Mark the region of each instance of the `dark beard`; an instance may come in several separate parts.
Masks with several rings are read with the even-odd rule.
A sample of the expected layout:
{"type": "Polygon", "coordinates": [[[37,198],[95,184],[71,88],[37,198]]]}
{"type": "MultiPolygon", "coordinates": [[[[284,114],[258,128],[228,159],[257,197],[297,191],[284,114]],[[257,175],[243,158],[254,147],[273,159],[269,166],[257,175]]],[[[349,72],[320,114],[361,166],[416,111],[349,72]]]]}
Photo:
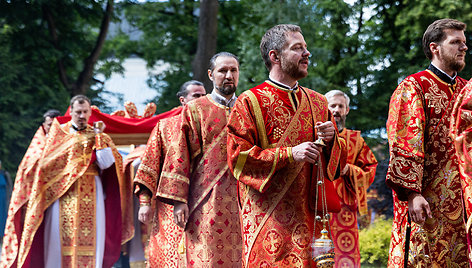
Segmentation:
{"type": "Polygon", "coordinates": [[[224,95],[228,95],[227,96],[231,95],[236,92],[236,87],[232,85],[231,86],[227,86],[219,87],[215,86],[218,91],[224,95]]]}

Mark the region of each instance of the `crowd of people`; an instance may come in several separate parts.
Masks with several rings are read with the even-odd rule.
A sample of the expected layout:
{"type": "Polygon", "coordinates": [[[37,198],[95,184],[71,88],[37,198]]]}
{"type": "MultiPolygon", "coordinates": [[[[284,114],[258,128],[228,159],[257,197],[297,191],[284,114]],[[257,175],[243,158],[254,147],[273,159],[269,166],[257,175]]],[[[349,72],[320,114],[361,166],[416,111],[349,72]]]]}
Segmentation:
{"type": "MultiPolygon", "coordinates": [[[[71,121],[61,124],[56,119],[58,111],[48,111],[44,116],[45,122],[37,131],[18,169],[7,218],[0,267],[112,267],[123,252],[123,245],[137,238],[148,267],[314,267],[323,263],[339,267],[360,267],[358,216],[367,214],[367,190],[374,180],[378,161],[358,131],[345,128],[351,98],[341,90],[332,90],[324,95],[300,85],[298,81],[307,76],[310,54],[300,26],[282,23],[267,30],[260,43],[261,56],[269,72],[267,80],[236,97],[240,66],[238,56],[228,52],[219,52],[210,59],[208,75],[213,84],[211,93],[207,94],[201,82],[193,80],[184,83],[177,94],[181,106],[175,108],[174,115],[157,122],[146,145],[129,154],[124,161],[101,121],[88,125],[91,114],[91,101],[83,95],[74,96],[70,102],[71,121]],[[327,235],[331,240],[334,253],[323,259],[315,255],[316,239],[327,235]],[[141,224],[126,219],[134,211],[141,224]]],[[[426,70],[409,76],[402,81],[391,97],[387,129],[390,148],[390,160],[386,182],[394,191],[394,217],[388,267],[467,267],[472,264],[471,249],[472,177],[469,129],[472,119],[472,84],[457,75],[465,66],[466,39],[464,23],[451,19],[441,19],[432,23],[423,34],[423,49],[431,64],[426,70]]]]}

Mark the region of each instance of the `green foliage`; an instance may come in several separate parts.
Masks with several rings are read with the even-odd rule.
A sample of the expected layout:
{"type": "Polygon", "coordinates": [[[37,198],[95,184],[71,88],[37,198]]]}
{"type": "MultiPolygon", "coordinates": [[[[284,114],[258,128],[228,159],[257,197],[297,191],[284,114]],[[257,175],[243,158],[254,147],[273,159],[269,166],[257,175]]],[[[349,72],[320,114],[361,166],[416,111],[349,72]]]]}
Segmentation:
{"type": "Polygon", "coordinates": [[[382,218],[377,218],[372,225],[367,228],[359,230],[359,245],[360,249],[361,261],[362,265],[374,265],[377,267],[386,267],[388,259],[388,252],[390,243],[391,233],[392,220],[386,220],[382,218]]]}
{"type": "Polygon", "coordinates": [[[38,65],[30,66],[28,59],[28,53],[14,52],[13,46],[11,42],[13,28],[7,24],[3,24],[0,30],[0,67],[0,83],[1,87],[0,102],[0,157],[4,165],[5,169],[14,172],[24,153],[34,133],[39,126],[41,122],[42,115],[47,109],[54,108],[63,110],[69,96],[64,91],[54,90],[54,83],[46,84],[39,70],[33,68],[38,65]]]}
{"type": "MultiPolygon", "coordinates": [[[[401,79],[412,73],[425,69],[429,62],[422,53],[421,38],[427,26],[435,19],[449,17],[458,19],[472,25],[472,4],[466,1],[450,0],[359,0],[346,2],[342,0],[301,1],[297,0],[276,1],[272,0],[219,0],[217,51],[228,51],[240,56],[241,67],[238,94],[256,85],[267,79],[267,71],[260,56],[259,45],[260,39],[267,29],[279,23],[292,23],[300,25],[311,54],[308,76],[299,82],[303,85],[322,93],[332,89],[344,90],[351,98],[351,108],[346,127],[363,131],[370,146],[384,142],[383,134],[388,113],[389,98],[401,79]]],[[[61,83],[58,75],[57,62],[61,58],[69,79],[74,80],[82,69],[84,59],[94,47],[106,0],[0,1],[0,43],[2,47],[0,54],[0,106],[0,143],[0,156],[8,169],[14,169],[18,163],[41,119],[41,114],[49,108],[58,108],[64,112],[70,95],[68,89],[61,83]],[[50,33],[46,13],[54,18],[58,43],[54,42],[50,33]]],[[[108,39],[104,46],[99,64],[94,71],[94,78],[108,79],[112,73],[123,73],[122,61],[131,56],[138,56],[146,60],[149,68],[163,67],[161,73],[149,75],[148,84],[157,91],[156,101],[160,113],[179,105],[175,94],[182,83],[192,78],[192,63],[197,49],[199,11],[199,0],[139,1],[128,0],[116,2],[114,21],[126,20],[140,35],[138,39],[131,39],[128,33],[118,32],[108,39]]],[[[102,110],[108,111],[102,83],[96,79],[91,84],[87,93],[102,110]]],[[[468,80],[472,75],[472,57],[466,57],[467,65],[460,75],[468,80]]],[[[469,41],[472,36],[466,32],[469,41]]]]}
{"type": "Polygon", "coordinates": [[[146,60],[149,68],[156,67],[166,66],[163,71],[156,75],[150,76],[148,82],[149,86],[156,89],[158,94],[157,99],[153,100],[157,103],[158,111],[162,112],[179,105],[178,99],[174,96],[184,81],[191,80],[191,63],[196,52],[198,32],[198,18],[195,13],[198,6],[198,1],[171,1],[162,2],[148,2],[140,4],[128,3],[123,5],[124,15],[131,25],[142,31],[142,35],[140,39],[132,42],[133,53],[141,57],[146,60]]]}
{"type": "MultiPolygon", "coordinates": [[[[0,157],[6,169],[14,173],[35,132],[42,121],[42,114],[47,110],[53,108],[65,112],[71,95],[70,91],[60,82],[58,68],[58,60],[61,59],[68,79],[74,81],[83,67],[83,61],[89,54],[95,43],[105,1],[42,1],[0,1],[0,77],[0,157]],[[48,25],[48,14],[53,18],[57,42],[55,42],[48,25]]],[[[97,91],[89,91],[88,95],[93,98],[103,89],[98,88],[97,91]]]]}

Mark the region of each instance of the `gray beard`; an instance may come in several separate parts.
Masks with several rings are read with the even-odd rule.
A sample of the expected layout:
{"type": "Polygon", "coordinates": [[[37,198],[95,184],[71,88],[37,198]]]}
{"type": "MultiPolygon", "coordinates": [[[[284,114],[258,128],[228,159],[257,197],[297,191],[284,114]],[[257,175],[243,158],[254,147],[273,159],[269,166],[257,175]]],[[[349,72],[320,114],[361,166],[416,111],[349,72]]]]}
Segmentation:
{"type": "Polygon", "coordinates": [[[341,133],[345,126],[345,123],[344,122],[340,122],[336,121],[336,125],[338,129],[338,132],[341,133]]]}

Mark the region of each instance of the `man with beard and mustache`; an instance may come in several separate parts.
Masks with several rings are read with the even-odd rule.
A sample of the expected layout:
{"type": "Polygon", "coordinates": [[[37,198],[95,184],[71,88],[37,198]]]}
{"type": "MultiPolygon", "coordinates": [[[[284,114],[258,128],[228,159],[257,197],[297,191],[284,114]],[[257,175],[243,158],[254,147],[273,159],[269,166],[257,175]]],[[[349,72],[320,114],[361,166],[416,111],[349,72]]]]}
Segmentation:
{"type": "Polygon", "coordinates": [[[347,162],[341,173],[341,179],[334,181],[336,191],[341,201],[341,211],[338,213],[334,213],[330,219],[331,228],[335,245],[335,267],[360,267],[359,235],[358,231],[357,212],[361,215],[366,215],[368,211],[366,198],[367,190],[374,180],[377,165],[377,161],[374,155],[362,137],[360,131],[345,129],[346,117],[349,112],[349,106],[350,98],[343,92],[339,90],[331,90],[325,94],[328,102],[328,107],[334,117],[339,132],[339,136],[346,141],[347,155],[347,162]]]}
{"type": "Polygon", "coordinates": [[[160,200],[174,205],[174,222],[184,230],[181,243],[185,249],[187,267],[241,267],[241,235],[239,222],[237,196],[237,182],[230,172],[226,159],[227,119],[236,100],[235,93],[239,78],[239,59],[234,55],[227,52],[221,52],[211,57],[208,75],[214,86],[212,93],[189,102],[183,109],[180,119],[181,126],[172,137],[163,166],[156,195],[160,200]]]}
{"type": "Polygon", "coordinates": [[[321,208],[322,199],[316,195],[323,186],[326,190],[326,202],[328,211],[337,213],[340,209],[340,201],[334,189],[333,180],[340,176],[340,167],[345,167],[345,144],[338,136],[326,99],[323,95],[299,85],[298,80],[307,76],[310,54],[299,26],[289,24],[275,25],[265,33],[260,43],[261,54],[269,73],[269,78],[263,83],[243,93],[236,102],[228,123],[228,164],[239,184],[239,203],[243,242],[243,267],[315,267],[310,246],[314,236],[318,238],[325,221],[315,221],[315,216],[324,217],[321,208]],[[326,144],[325,148],[315,142],[320,137],[326,144]],[[317,201],[319,206],[315,207],[317,201]]]}
{"type": "Polygon", "coordinates": [[[462,218],[464,214],[461,193],[459,167],[453,140],[448,137],[454,103],[467,82],[456,74],[465,67],[466,39],[464,33],[467,25],[454,19],[440,19],[430,24],[423,36],[423,50],[431,62],[427,70],[409,76],[400,83],[391,97],[387,127],[388,138],[390,147],[390,162],[385,183],[393,189],[394,201],[394,218],[389,256],[389,267],[403,267],[406,259],[409,266],[456,267],[465,267],[469,265],[466,232],[462,218]]]}

